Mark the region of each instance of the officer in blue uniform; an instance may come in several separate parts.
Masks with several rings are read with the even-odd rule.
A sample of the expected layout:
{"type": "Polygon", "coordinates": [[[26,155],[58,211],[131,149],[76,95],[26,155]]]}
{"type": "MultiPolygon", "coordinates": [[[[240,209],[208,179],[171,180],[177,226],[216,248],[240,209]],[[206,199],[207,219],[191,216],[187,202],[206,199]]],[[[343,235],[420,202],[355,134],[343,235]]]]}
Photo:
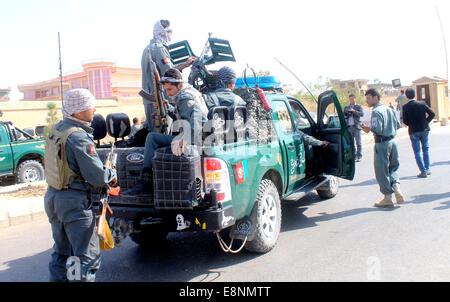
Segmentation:
{"type": "Polygon", "coordinates": [[[372,108],[371,127],[364,126],[363,130],[367,133],[371,131],[374,135],[375,144],[374,167],[377,181],[380,187],[380,190],[384,197],[380,202],[375,203],[374,207],[393,207],[392,194],[395,193],[396,200],[398,204],[404,203],[404,196],[400,189],[398,170],[400,165],[399,160],[398,148],[395,139],[396,134],[401,125],[392,109],[382,104],[380,100],[381,96],[375,89],[370,89],[365,93],[367,104],[372,108]]]}
{"type": "Polygon", "coordinates": [[[217,77],[217,89],[213,92],[208,94],[208,97],[215,106],[228,106],[226,107],[235,106],[246,106],[246,102],[239,96],[233,93],[235,86],[237,78],[235,71],[229,67],[225,66],[218,70],[217,77]]]}
{"type": "Polygon", "coordinates": [[[50,281],[95,281],[95,276],[100,264],[99,240],[95,230],[97,225],[90,195],[91,188],[106,188],[109,184],[113,185],[117,182],[116,171],[105,167],[98,156],[92,134],[94,130],[90,127],[95,111],[95,98],[87,89],[74,89],[66,92],[63,103],[63,113],[64,119],[58,123],[51,129],[48,137],[45,157],[46,179],[49,186],[44,198],[45,208],[52,230],[54,242],[53,252],[49,266],[50,276],[50,281]],[[80,280],[74,280],[68,279],[66,265],[68,259],[74,255],[79,261],[80,280]]]}
{"type": "MultiPolygon", "coordinates": [[[[181,71],[185,68],[189,67],[195,61],[196,57],[190,57],[184,62],[175,66],[172,62],[168,46],[171,41],[172,31],[170,27],[170,22],[167,20],[160,20],[155,23],[153,31],[153,38],[143,51],[141,62],[142,74],[142,89],[147,92],[153,91],[152,87],[154,86],[152,72],[154,72],[151,67],[150,60],[154,62],[160,76],[164,75],[169,69],[176,68],[181,71]]],[[[155,100],[151,100],[144,98],[144,105],[148,128],[150,132],[154,131],[155,100]]]]}

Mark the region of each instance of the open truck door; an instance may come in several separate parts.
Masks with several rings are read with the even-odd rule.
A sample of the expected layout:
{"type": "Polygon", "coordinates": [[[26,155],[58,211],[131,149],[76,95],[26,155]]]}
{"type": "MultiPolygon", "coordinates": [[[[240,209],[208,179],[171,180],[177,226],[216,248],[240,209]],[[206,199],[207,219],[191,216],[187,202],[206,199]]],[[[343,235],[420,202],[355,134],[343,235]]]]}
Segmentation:
{"type": "Polygon", "coordinates": [[[330,144],[323,153],[324,173],[353,181],[355,170],[355,153],[354,146],[351,135],[348,130],[344,114],[338,99],[334,91],[327,91],[319,95],[317,121],[319,137],[323,140],[330,142],[330,144]]]}

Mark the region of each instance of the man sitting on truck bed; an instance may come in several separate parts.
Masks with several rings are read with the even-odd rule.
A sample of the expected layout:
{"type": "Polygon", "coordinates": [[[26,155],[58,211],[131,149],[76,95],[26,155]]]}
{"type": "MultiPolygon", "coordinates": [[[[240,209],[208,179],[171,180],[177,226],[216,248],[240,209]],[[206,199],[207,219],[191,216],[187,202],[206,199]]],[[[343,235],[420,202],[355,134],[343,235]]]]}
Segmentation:
{"type": "Polygon", "coordinates": [[[246,102],[239,96],[233,93],[235,86],[237,78],[235,71],[229,67],[225,66],[218,70],[217,77],[217,89],[213,92],[205,95],[206,102],[209,109],[216,106],[224,106],[228,107],[241,106],[246,106],[246,102]]]}
{"type": "MultiPolygon", "coordinates": [[[[144,155],[144,161],[141,179],[136,186],[126,192],[125,195],[136,195],[153,192],[152,160],[157,149],[164,147],[171,146],[173,155],[180,156],[185,152],[187,145],[194,145],[201,146],[202,132],[203,125],[207,120],[207,116],[208,110],[201,93],[191,86],[183,81],[181,72],[177,69],[172,68],[167,71],[161,79],[161,82],[168,96],[173,98],[174,104],[176,105],[175,114],[178,121],[185,121],[186,129],[190,127],[190,132],[183,129],[179,135],[175,137],[168,135],[156,133],[149,133],[146,140],[144,155]]],[[[176,132],[176,124],[181,125],[176,123],[172,126],[176,132]]]]}

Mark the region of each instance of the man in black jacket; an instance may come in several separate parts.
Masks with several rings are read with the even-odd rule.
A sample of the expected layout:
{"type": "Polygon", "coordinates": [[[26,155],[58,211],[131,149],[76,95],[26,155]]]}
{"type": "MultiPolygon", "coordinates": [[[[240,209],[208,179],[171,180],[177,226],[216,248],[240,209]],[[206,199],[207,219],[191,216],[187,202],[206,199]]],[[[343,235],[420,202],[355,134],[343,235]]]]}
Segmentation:
{"type": "Polygon", "coordinates": [[[344,108],[344,111],[349,132],[352,136],[352,142],[354,145],[356,140],[356,154],[355,158],[357,162],[361,161],[362,157],[362,145],[361,143],[362,139],[361,134],[362,126],[361,128],[360,118],[364,115],[364,111],[360,105],[356,104],[356,96],[353,94],[349,94],[349,105],[344,108]]]}
{"type": "Polygon", "coordinates": [[[414,100],[415,96],[415,90],[411,88],[408,88],[405,93],[407,97],[410,101],[403,107],[403,123],[408,126],[409,133],[417,164],[420,170],[419,178],[425,178],[431,174],[430,169],[429,145],[428,138],[430,129],[429,124],[435,117],[435,113],[427,106],[425,102],[414,100]]]}

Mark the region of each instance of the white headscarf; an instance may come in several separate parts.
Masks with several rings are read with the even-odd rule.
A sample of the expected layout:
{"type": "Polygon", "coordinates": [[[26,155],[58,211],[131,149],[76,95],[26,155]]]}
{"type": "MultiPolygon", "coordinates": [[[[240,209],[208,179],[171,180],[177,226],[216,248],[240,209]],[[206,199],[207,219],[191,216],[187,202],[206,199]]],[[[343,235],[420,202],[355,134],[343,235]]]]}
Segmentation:
{"type": "Polygon", "coordinates": [[[153,31],[154,39],[159,42],[160,42],[165,45],[169,44],[171,41],[171,36],[170,34],[172,31],[169,27],[165,28],[164,27],[161,23],[161,21],[159,21],[155,23],[153,31]]]}
{"type": "Polygon", "coordinates": [[[85,89],[73,89],[66,92],[63,102],[63,106],[62,111],[64,119],[70,117],[76,113],[82,112],[95,107],[95,98],[89,90],[85,89]]]}

